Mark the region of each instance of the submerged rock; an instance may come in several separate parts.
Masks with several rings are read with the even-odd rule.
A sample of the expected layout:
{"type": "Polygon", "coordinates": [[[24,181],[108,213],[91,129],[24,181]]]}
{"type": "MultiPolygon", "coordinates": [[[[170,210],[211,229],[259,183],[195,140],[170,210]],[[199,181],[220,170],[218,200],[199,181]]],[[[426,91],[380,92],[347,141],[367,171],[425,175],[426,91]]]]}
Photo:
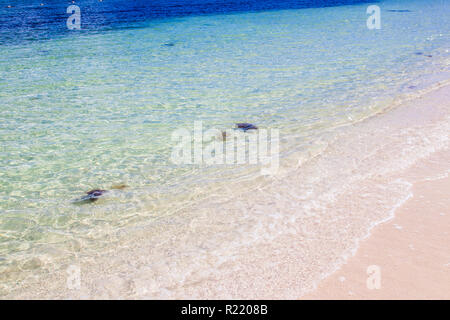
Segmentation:
{"type": "MultiPolygon", "coordinates": [[[[106,193],[110,191],[107,190],[99,189],[94,189],[87,192],[86,191],[86,195],[74,201],[73,203],[78,204],[82,204],[95,202],[96,201],[102,196],[106,193]]],[[[125,184],[119,184],[111,186],[112,191],[113,190],[121,190],[129,186],[125,184]]]]}
{"type": "Polygon", "coordinates": [[[386,10],[389,12],[400,12],[398,13],[407,12],[412,12],[411,10],[405,9],[392,9],[390,10],[386,10]]]}
{"type": "Polygon", "coordinates": [[[107,190],[96,189],[86,192],[88,200],[94,201],[98,200],[98,198],[105,194],[107,192],[108,192],[107,190]]]}
{"type": "Polygon", "coordinates": [[[94,202],[96,201],[103,195],[107,192],[109,191],[100,189],[95,189],[87,192],[86,191],[86,195],[74,201],[75,204],[81,204],[94,202]]]}
{"type": "Polygon", "coordinates": [[[426,57],[427,57],[431,58],[432,56],[433,55],[424,55],[425,54],[422,52],[415,52],[416,55],[423,55],[426,57]]]}
{"type": "Polygon", "coordinates": [[[257,130],[258,128],[258,127],[250,123],[236,123],[237,128],[243,130],[244,132],[248,130],[257,130]]]}

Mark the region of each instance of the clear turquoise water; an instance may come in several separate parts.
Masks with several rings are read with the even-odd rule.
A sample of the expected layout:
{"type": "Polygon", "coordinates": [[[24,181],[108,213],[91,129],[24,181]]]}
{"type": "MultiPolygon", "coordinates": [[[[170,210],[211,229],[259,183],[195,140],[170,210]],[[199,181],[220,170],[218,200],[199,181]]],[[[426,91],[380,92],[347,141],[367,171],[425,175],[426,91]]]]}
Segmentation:
{"type": "Polygon", "coordinates": [[[366,26],[366,4],[333,7],[203,15],[140,21],[139,28],[114,28],[100,32],[69,33],[50,39],[1,44],[0,49],[0,141],[0,269],[22,268],[26,261],[43,253],[57,257],[71,252],[76,241],[88,248],[96,248],[103,234],[167,214],[168,206],[177,209],[170,194],[189,194],[192,184],[201,189],[214,176],[221,176],[234,168],[220,167],[212,170],[196,166],[177,166],[168,160],[174,144],[171,140],[172,131],[181,128],[192,128],[194,120],[202,120],[205,126],[226,129],[238,122],[252,122],[262,127],[280,129],[283,155],[290,150],[307,150],[321,134],[341,125],[360,119],[383,109],[399,94],[405,94],[427,84],[427,77],[446,65],[439,65],[448,58],[450,2],[446,1],[381,1],[382,30],[368,30],[366,26]],[[106,188],[123,182],[130,187],[122,191],[116,191],[92,205],[76,206],[71,201],[92,188],[106,188]],[[407,9],[412,12],[390,12],[389,9],[407,9]]]}

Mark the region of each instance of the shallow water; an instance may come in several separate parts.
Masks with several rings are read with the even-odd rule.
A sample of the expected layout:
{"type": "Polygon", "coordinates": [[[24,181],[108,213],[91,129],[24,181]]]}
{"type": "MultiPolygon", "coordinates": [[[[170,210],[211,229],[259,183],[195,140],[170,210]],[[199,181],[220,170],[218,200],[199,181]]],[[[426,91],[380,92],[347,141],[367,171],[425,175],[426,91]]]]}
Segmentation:
{"type": "MultiPolygon", "coordinates": [[[[0,25],[0,138],[2,145],[0,157],[0,263],[3,290],[8,290],[12,282],[55,268],[64,260],[111,249],[118,233],[123,237],[132,237],[136,229],[156,225],[159,231],[153,241],[170,241],[176,232],[164,232],[171,220],[175,226],[179,211],[198,206],[200,199],[217,196],[222,201],[236,199],[242,191],[263,187],[268,183],[253,166],[244,165],[207,167],[173,164],[169,159],[175,143],[171,140],[172,132],[183,127],[192,130],[195,121],[202,120],[205,128],[228,129],[236,122],[252,122],[260,127],[280,129],[281,173],[288,172],[292,165],[291,153],[305,161],[331,144],[341,126],[355,122],[390,106],[398,97],[424,88],[440,79],[438,73],[448,69],[449,26],[448,21],[449,3],[444,1],[381,1],[382,30],[368,30],[366,26],[366,4],[300,9],[291,2],[283,2],[278,6],[244,8],[238,7],[219,13],[209,6],[208,12],[174,9],[167,17],[155,16],[137,7],[118,19],[113,8],[125,5],[119,1],[99,19],[95,18],[94,1],[86,2],[86,23],[81,32],[65,30],[64,7],[60,5],[42,11],[37,4],[15,5],[22,18],[29,13],[36,18],[43,30],[25,24],[13,14],[13,22],[26,26],[16,35],[11,34],[14,24],[0,25]],[[80,206],[71,202],[90,189],[109,187],[125,183],[129,188],[114,191],[93,204],[80,206]],[[223,188],[239,180],[241,187],[225,192],[223,188]],[[61,25],[53,20],[55,12],[61,15],[61,25]]],[[[248,244],[249,237],[237,235],[216,239],[202,250],[210,255],[213,246],[223,240],[236,248],[248,244]]],[[[234,220],[216,232],[230,235],[238,221],[234,220]]],[[[270,240],[279,234],[262,224],[254,236],[263,230],[270,240]]],[[[200,250],[196,246],[184,247],[185,252],[200,250]]],[[[8,9],[0,1],[2,17],[8,9]]],[[[313,169],[308,179],[319,179],[313,169]]]]}

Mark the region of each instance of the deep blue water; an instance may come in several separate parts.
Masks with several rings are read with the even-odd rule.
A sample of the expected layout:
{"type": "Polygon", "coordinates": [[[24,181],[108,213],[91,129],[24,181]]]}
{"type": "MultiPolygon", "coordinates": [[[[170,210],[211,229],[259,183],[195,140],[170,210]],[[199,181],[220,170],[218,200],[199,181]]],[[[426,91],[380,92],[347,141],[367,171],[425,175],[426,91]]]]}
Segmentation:
{"type": "Polygon", "coordinates": [[[172,17],[177,17],[259,11],[287,9],[312,8],[346,5],[369,2],[365,0],[234,0],[101,0],[62,1],[58,0],[0,0],[0,44],[11,44],[25,41],[50,39],[54,37],[70,33],[66,26],[66,21],[69,16],[66,12],[68,6],[74,3],[81,8],[81,32],[95,32],[118,28],[139,28],[144,22],[154,19],[160,19],[172,17]]]}

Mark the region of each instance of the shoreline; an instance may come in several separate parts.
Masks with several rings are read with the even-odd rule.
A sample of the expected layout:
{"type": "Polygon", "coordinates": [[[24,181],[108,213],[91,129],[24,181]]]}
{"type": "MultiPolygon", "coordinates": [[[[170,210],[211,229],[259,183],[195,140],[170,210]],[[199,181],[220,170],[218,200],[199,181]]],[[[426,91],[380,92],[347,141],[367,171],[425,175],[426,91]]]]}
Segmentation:
{"type": "MultiPolygon", "coordinates": [[[[424,178],[412,185],[412,196],[396,210],[393,218],[374,227],[369,236],[361,242],[356,254],[351,258],[335,272],[320,282],[316,289],[300,298],[305,300],[328,299],[343,299],[347,300],[358,299],[368,300],[373,299],[450,299],[450,252],[448,244],[450,240],[450,233],[447,228],[450,224],[450,179],[448,172],[432,179],[424,178]],[[379,285],[372,286],[369,278],[374,274],[370,266],[378,266],[379,285]]],[[[432,160],[425,161],[411,170],[411,175],[425,169],[422,167],[437,160],[450,162],[450,149],[432,156],[432,160]]]]}
{"type": "MultiPolygon", "coordinates": [[[[444,148],[421,160],[399,175],[410,183],[410,196],[400,205],[394,209],[391,217],[373,226],[368,235],[361,240],[356,252],[342,265],[319,282],[316,288],[301,296],[302,300],[330,299],[334,300],[373,299],[450,299],[450,233],[448,228],[450,224],[450,149],[444,148]],[[375,272],[379,278],[379,284],[375,287],[371,286],[375,272]]],[[[444,92],[443,99],[441,94],[431,102],[449,107],[450,86],[446,85],[435,90],[444,92]]]]}
{"type": "Polygon", "coordinates": [[[442,85],[383,113],[357,123],[350,128],[321,154],[284,176],[280,177],[264,188],[243,192],[230,201],[223,201],[219,197],[161,221],[108,251],[90,256],[79,255],[74,262],[81,270],[81,288],[73,291],[66,287],[67,265],[49,271],[48,275],[11,293],[6,297],[33,299],[39,298],[56,299],[112,299],[116,298],[135,299],[258,299],[327,298],[320,294],[321,286],[334,277],[345,277],[335,272],[347,264],[366,242],[370,242],[375,232],[384,225],[383,221],[391,220],[393,208],[399,210],[410,202],[411,188],[417,180],[437,174],[449,161],[439,162],[437,167],[432,166],[433,173],[425,170],[420,179],[412,168],[441,152],[448,150],[448,118],[450,85],[442,85]],[[316,283],[320,289],[313,292],[316,283]]]}

